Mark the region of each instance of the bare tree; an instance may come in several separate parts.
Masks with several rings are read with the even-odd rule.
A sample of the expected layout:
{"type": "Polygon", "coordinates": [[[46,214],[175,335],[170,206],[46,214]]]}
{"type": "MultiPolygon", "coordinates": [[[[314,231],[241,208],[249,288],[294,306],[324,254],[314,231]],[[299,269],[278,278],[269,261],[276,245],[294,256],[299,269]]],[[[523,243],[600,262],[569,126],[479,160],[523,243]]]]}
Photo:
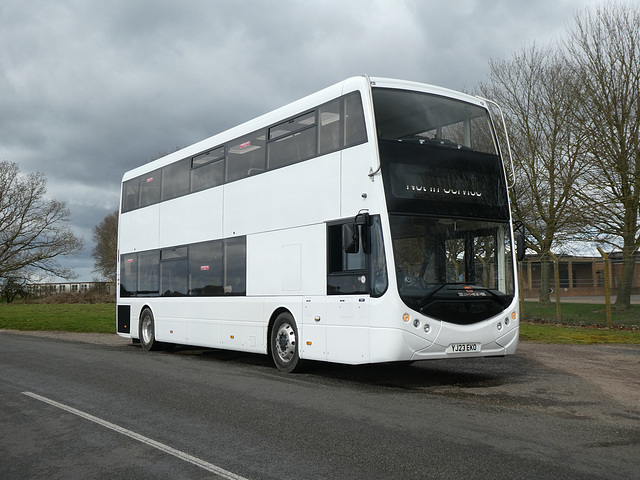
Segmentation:
{"type": "Polygon", "coordinates": [[[0,165],[0,281],[4,286],[10,279],[14,282],[27,277],[37,271],[66,278],[73,278],[73,272],[59,264],[57,260],[58,256],[77,254],[82,248],[82,240],[74,235],[66,224],[70,215],[64,203],[46,198],[46,179],[42,173],[33,173],[26,175],[21,175],[17,164],[1,160],[0,165]]]}
{"type": "Polygon", "coordinates": [[[578,128],[583,132],[591,161],[588,180],[592,187],[587,193],[591,198],[594,220],[589,231],[604,242],[608,242],[622,249],[623,259],[622,276],[616,303],[619,307],[628,308],[630,304],[631,287],[634,275],[636,252],[640,246],[640,224],[639,219],[640,195],[640,9],[636,5],[614,4],[600,5],[594,10],[587,9],[576,15],[574,28],[570,29],[566,45],[567,63],[572,66],[574,76],[579,82],[578,128]]]}
{"type": "Polygon", "coordinates": [[[94,246],[92,250],[92,256],[94,259],[94,271],[100,274],[104,278],[111,281],[115,281],[117,272],[117,244],[118,222],[118,209],[104,218],[98,225],[93,228],[93,236],[94,246]]]}
{"type": "Polygon", "coordinates": [[[569,128],[576,103],[575,90],[572,86],[573,80],[557,49],[550,47],[542,48],[534,45],[513,55],[510,60],[491,60],[490,65],[490,76],[488,82],[479,85],[483,95],[498,102],[506,112],[507,126],[514,156],[515,184],[510,191],[513,211],[516,218],[523,222],[527,231],[528,246],[540,255],[542,268],[541,274],[540,303],[549,303],[550,252],[552,248],[567,238],[580,227],[583,220],[574,193],[574,188],[579,185],[584,166],[580,138],[569,128]]]}

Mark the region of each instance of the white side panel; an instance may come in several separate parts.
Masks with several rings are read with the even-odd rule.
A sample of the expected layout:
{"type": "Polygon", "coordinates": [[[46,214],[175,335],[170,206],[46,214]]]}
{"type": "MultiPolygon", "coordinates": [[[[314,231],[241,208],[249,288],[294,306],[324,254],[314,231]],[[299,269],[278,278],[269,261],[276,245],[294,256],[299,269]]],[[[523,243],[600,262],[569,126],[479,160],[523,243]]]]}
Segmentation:
{"type": "Polygon", "coordinates": [[[284,169],[276,170],[225,185],[224,214],[224,237],[230,237],[249,234],[255,232],[275,230],[298,225],[308,225],[339,217],[340,211],[340,151],[291,166],[284,169]]]}
{"type": "Polygon", "coordinates": [[[153,311],[156,323],[156,338],[161,341],[235,350],[266,353],[266,322],[264,315],[264,300],[260,298],[249,298],[245,297],[225,298],[217,298],[187,299],[166,299],[162,298],[148,299],[147,303],[153,311]]]}
{"type": "Polygon", "coordinates": [[[161,203],[160,208],[160,246],[172,246],[193,243],[222,238],[222,221],[223,187],[219,187],[161,203]]]}
{"type": "Polygon", "coordinates": [[[326,331],[327,351],[327,361],[353,364],[368,363],[370,358],[370,310],[369,306],[370,300],[369,295],[347,295],[343,296],[328,296],[327,301],[326,331]]]}
{"type": "Polygon", "coordinates": [[[342,168],[341,172],[342,178],[342,209],[341,218],[355,216],[360,210],[365,209],[372,213],[380,211],[380,203],[382,191],[382,180],[379,174],[375,175],[373,182],[369,176],[369,170],[377,168],[377,155],[373,147],[375,143],[371,142],[342,151],[342,168]]]}
{"type": "Polygon", "coordinates": [[[146,207],[120,216],[119,235],[119,245],[120,253],[128,253],[136,251],[143,251],[158,248],[159,222],[159,212],[160,204],[146,207]]]}
{"type": "Polygon", "coordinates": [[[300,340],[300,354],[302,358],[316,360],[326,360],[327,356],[327,328],[326,324],[327,320],[326,311],[326,297],[321,296],[319,297],[305,297],[301,332],[302,336],[300,340]]]}
{"type": "Polygon", "coordinates": [[[280,230],[247,236],[247,296],[268,295],[323,295],[326,291],[326,228],[325,223],[285,230],[280,230]]]}

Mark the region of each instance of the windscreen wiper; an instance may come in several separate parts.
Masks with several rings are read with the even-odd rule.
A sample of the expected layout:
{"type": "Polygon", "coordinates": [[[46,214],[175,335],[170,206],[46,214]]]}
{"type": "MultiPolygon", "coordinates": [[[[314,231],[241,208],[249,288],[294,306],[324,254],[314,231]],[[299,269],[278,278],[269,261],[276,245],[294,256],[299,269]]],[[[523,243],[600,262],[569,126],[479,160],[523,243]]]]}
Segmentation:
{"type": "Polygon", "coordinates": [[[508,304],[508,300],[498,292],[485,287],[462,282],[442,283],[415,303],[420,309],[421,313],[430,303],[432,303],[428,301],[435,297],[437,293],[444,289],[449,290],[452,294],[457,293],[459,299],[468,299],[480,297],[488,297],[503,307],[508,304]],[[450,288],[455,286],[459,288],[450,288]]]}
{"type": "Polygon", "coordinates": [[[426,301],[433,297],[437,293],[445,287],[455,285],[467,285],[467,284],[456,282],[451,282],[449,283],[444,283],[438,285],[429,292],[426,295],[416,302],[416,305],[419,307],[426,304],[426,301]]]}
{"type": "Polygon", "coordinates": [[[424,144],[447,147],[456,149],[460,149],[471,150],[471,148],[461,145],[456,142],[452,141],[448,139],[438,138],[430,138],[419,136],[411,135],[403,137],[396,138],[398,142],[417,144],[424,145],[424,144]]]}

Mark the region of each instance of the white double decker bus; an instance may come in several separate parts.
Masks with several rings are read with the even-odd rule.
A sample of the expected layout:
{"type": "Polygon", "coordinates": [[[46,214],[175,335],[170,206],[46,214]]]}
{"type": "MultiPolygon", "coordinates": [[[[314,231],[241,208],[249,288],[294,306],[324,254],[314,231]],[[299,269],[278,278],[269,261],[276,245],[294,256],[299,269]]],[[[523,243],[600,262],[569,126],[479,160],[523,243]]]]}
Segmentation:
{"type": "Polygon", "coordinates": [[[182,344],[269,354],[280,371],[295,371],[305,359],[352,364],[515,354],[518,342],[519,320],[515,249],[504,165],[485,100],[425,84],[362,76],[348,79],[267,114],[126,173],[123,177],[118,242],[117,334],[140,341],[145,350],[155,350],[166,344],[182,344]]]}

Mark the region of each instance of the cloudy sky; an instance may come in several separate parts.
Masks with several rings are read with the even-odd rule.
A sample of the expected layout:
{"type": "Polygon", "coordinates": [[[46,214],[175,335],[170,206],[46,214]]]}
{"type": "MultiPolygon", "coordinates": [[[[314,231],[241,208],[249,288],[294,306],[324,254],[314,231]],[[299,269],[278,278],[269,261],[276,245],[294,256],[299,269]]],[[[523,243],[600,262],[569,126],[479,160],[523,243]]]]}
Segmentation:
{"type": "Polygon", "coordinates": [[[563,36],[576,11],[605,0],[253,0],[2,0],[0,7],[0,159],[18,163],[22,172],[42,171],[48,179],[48,195],[67,203],[72,215],[71,228],[86,241],[83,253],[62,262],[75,270],[81,280],[92,280],[91,229],[118,206],[122,173],[172,151],[191,144],[348,77],[363,74],[419,81],[459,90],[469,90],[486,77],[490,58],[506,58],[535,41],[541,45],[563,36]]]}

